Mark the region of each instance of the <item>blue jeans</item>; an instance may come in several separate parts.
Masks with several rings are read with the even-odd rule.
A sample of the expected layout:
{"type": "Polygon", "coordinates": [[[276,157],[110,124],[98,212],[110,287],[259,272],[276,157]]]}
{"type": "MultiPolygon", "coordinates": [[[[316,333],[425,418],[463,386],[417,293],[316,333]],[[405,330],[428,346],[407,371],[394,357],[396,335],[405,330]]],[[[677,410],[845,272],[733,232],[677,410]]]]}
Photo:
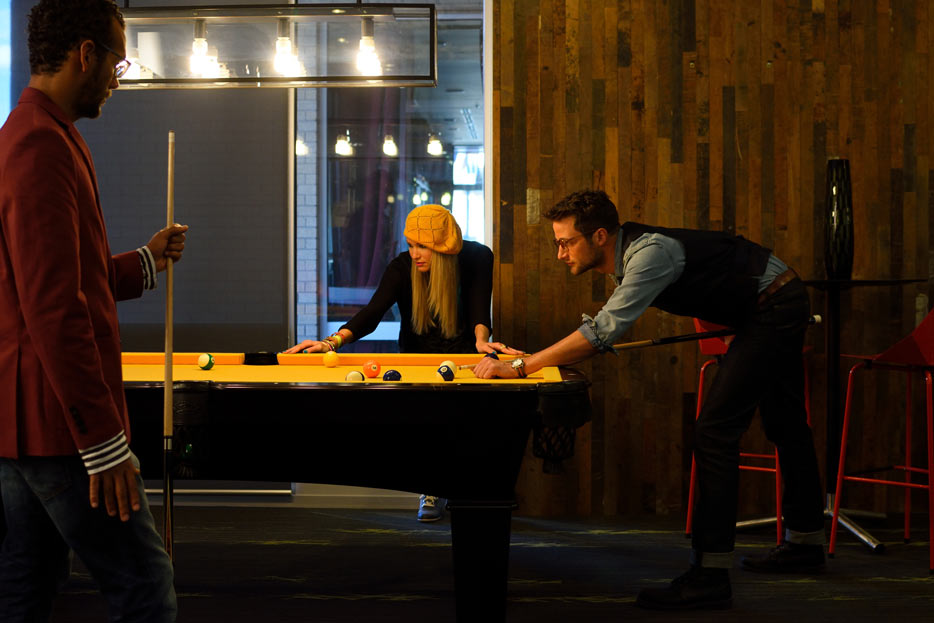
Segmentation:
{"type": "Polygon", "coordinates": [[[739,443],[758,407],[766,436],[776,445],[784,484],[782,507],[786,528],[793,532],[810,534],[824,530],[823,496],[816,454],[805,408],[802,349],[810,311],[807,293],[801,281],[796,279],[790,282],[761,304],[746,324],[739,327],[726,355],[720,360],[719,368],[695,425],[695,455],[698,479],[698,494],[692,533],[693,561],[712,567],[730,567],[734,547],[739,477],[739,443]]]}
{"type": "Polygon", "coordinates": [[[0,623],[48,621],[54,599],[69,575],[71,550],[77,554],[94,577],[107,601],[111,621],[164,623],[175,621],[176,597],[173,585],[173,567],[158,533],[139,476],[137,481],[142,507],[126,523],[107,515],[103,501],[96,510],[89,504],[89,479],[82,461],[76,456],[63,457],[23,457],[17,460],[0,458],[0,487],[8,532],[0,550],[0,623]]]}

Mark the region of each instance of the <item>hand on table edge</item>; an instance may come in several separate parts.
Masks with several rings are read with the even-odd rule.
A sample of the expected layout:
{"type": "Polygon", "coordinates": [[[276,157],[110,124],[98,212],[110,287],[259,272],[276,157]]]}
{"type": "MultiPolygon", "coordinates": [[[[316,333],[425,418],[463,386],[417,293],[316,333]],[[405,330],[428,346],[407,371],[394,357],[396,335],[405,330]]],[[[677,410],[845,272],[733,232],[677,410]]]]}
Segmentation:
{"type": "Polygon", "coordinates": [[[311,353],[326,352],[330,350],[326,344],[322,341],[312,340],[305,340],[300,343],[282,352],[285,354],[311,353]]]}

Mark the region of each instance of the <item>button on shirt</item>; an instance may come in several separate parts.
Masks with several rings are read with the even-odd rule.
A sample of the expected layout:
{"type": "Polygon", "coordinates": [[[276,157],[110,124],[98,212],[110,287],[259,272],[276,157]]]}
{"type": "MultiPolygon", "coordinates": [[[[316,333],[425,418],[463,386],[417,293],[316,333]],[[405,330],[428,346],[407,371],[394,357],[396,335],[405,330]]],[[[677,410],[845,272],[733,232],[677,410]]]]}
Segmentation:
{"type": "MultiPolygon", "coordinates": [[[[617,353],[612,346],[665,289],[680,278],[684,270],[686,260],[684,248],[679,240],[657,233],[646,233],[634,240],[627,249],[623,250],[624,237],[620,231],[617,240],[615,254],[615,272],[611,277],[616,284],[616,288],[603,307],[593,318],[584,313],[583,323],[578,330],[597,351],[617,353]]],[[[773,254],[769,258],[765,272],[759,277],[758,292],[762,292],[779,275],[787,270],[787,266],[773,254]]]]}

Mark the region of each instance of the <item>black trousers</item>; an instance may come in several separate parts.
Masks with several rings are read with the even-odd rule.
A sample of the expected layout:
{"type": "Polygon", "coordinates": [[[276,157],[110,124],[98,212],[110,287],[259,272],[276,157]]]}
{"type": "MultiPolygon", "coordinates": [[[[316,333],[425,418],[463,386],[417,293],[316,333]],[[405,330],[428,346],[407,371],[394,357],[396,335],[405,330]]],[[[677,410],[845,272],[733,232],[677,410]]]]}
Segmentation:
{"type": "Polygon", "coordinates": [[[815,532],[823,529],[823,495],[814,444],[805,409],[802,349],[810,312],[809,300],[803,283],[796,278],[764,301],[745,325],[740,327],[720,365],[696,423],[694,452],[697,466],[698,492],[692,536],[692,545],[696,556],[706,553],[730,553],[734,548],[739,476],[739,443],[758,407],[766,435],[777,448],[784,485],[783,512],[786,529],[798,532],[815,532]]]}

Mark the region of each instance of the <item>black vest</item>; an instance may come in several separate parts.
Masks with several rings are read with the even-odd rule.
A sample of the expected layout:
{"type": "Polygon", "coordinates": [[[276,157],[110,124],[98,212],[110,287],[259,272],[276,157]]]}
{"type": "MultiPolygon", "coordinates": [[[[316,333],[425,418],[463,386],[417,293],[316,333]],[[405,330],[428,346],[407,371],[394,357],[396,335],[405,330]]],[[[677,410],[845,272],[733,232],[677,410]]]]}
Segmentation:
{"type": "Polygon", "coordinates": [[[672,229],[627,222],[622,225],[622,254],[640,236],[647,233],[657,233],[680,241],[684,248],[686,261],[683,273],[678,280],[671,284],[656,297],[652,306],[674,314],[698,318],[714,323],[735,327],[742,326],[747,318],[755,311],[758,294],[759,279],[765,271],[771,251],[742,237],[721,232],[684,229],[672,229]]]}

